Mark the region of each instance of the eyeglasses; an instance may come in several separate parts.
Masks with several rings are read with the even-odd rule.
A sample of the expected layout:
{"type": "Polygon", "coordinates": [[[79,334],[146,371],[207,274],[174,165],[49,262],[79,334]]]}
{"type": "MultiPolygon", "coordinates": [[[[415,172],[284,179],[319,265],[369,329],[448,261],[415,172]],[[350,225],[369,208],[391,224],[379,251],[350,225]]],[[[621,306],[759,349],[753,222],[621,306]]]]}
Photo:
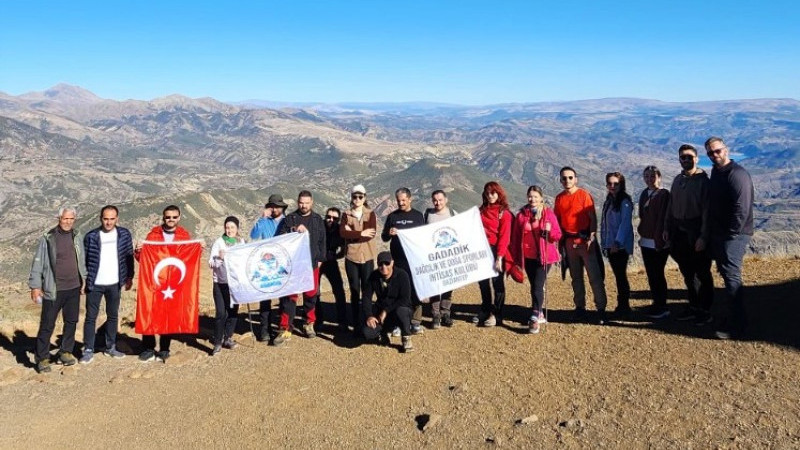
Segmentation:
{"type": "Polygon", "coordinates": [[[725,151],[725,147],[721,147],[723,148],[714,149],[710,149],[707,151],[707,155],[709,156],[716,155],[720,154],[724,149],[725,151]]]}
{"type": "Polygon", "coordinates": [[[561,179],[561,181],[565,181],[574,179],[576,177],[572,176],[562,176],[561,179]]]}
{"type": "Polygon", "coordinates": [[[163,216],[163,219],[166,220],[176,220],[180,217],[178,216],[163,216]]]}
{"type": "Polygon", "coordinates": [[[383,261],[385,262],[379,262],[378,265],[380,267],[387,267],[391,265],[391,262],[387,262],[383,261]]]}
{"type": "Polygon", "coordinates": [[[350,197],[353,199],[360,199],[358,200],[365,198],[365,195],[361,194],[354,194],[350,197]]]}
{"type": "Polygon", "coordinates": [[[340,218],[337,216],[326,215],[325,218],[327,220],[337,220],[340,218]]]}
{"type": "Polygon", "coordinates": [[[694,159],[695,157],[694,155],[690,154],[682,154],[684,155],[680,155],[679,158],[682,161],[689,161],[694,159]]]}

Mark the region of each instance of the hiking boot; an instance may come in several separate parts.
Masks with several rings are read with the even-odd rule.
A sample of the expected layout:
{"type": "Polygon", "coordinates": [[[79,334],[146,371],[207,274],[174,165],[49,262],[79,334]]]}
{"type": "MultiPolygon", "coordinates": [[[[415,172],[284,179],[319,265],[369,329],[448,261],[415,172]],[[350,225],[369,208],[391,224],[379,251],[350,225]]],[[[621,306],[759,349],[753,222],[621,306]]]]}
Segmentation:
{"type": "Polygon", "coordinates": [[[88,364],[92,362],[94,358],[94,355],[92,350],[84,350],[83,354],[79,361],[80,364],[88,364]]]}
{"type": "Polygon", "coordinates": [[[495,316],[493,314],[489,314],[487,318],[482,322],[482,326],[485,327],[494,327],[497,323],[495,316]]]}
{"type": "Polygon", "coordinates": [[[273,346],[274,346],[278,347],[283,345],[288,341],[289,341],[292,335],[291,331],[287,330],[282,330],[273,340],[273,346]]]}
{"type": "Polygon", "coordinates": [[[214,356],[221,352],[222,348],[222,345],[218,344],[215,344],[211,352],[211,356],[214,356]]]}
{"type": "Polygon", "coordinates": [[[382,346],[390,346],[391,342],[390,335],[386,333],[380,333],[379,338],[378,344],[382,346]]]}
{"type": "Polygon", "coordinates": [[[314,338],[317,336],[316,332],[314,328],[314,324],[312,323],[308,323],[303,326],[304,335],[305,334],[307,338],[312,339],[310,338],[314,338]]]}
{"type": "Polygon", "coordinates": [[[232,338],[228,337],[222,342],[221,347],[232,350],[238,347],[238,345],[232,338]]]}
{"type": "Polygon", "coordinates": [[[528,333],[531,334],[538,334],[540,331],[540,325],[537,317],[531,317],[531,318],[528,325],[528,333]]]}
{"type": "Polygon", "coordinates": [[[166,361],[170,356],[170,351],[166,350],[162,350],[155,353],[156,360],[159,361],[166,363],[166,361]]]}
{"type": "Polygon", "coordinates": [[[400,327],[396,327],[392,330],[391,334],[393,337],[397,337],[401,336],[401,332],[400,327]]]}
{"type": "Polygon", "coordinates": [[[40,360],[36,365],[36,369],[38,373],[47,373],[51,372],[51,362],[49,358],[47,358],[40,360]]]}
{"type": "Polygon", "coordinates": [[[698,318],[698,313],[692,308],[686,308],[686,309],[676,316],[676,320],[679,321],[690,321],[694,320],[698,318]]]}
{"type": "Polygon", "coordinates": [[[403,336],[402,339],[402,350],[405,354],[406,353],[414,351],[414,348],[410,336],[403,336]]]}
{"type": "Polygon", "coordinates": [[[450,315],[451,314],[443,314],[442,317],[441,324],[446,327],[448,327],[448,328],[453,326],[453,321],[450,315]]]}
{"type": "Polygon", "coordinates": [[[652,319],[658,320],[666,318],[670,315],[670,311],[664,307],[660,307],[652,306],[645,315],[652,319]]]}
{"type": "Polygon", "coordinates": [[[122,352],[113,347],[112,347],[105,349],[104,354],[110,357],[118,359],[124,358],[126,355],[122,352]]]}
{"type": "Polygon", "coordinates": [[[573,322],[583,322],[586,320],[587,316],[587,312],[585,308],[576,308],[573,313],[571,320],[573,322]]]}
{"type": "Polygon", "coordinates": [[[441,328],[442,323],[441,322],[441,317],[435,316],[432,320],[431,328],[435,330],[441,328]]]}
{"type": "Polygon", "coordinates": [[[150,349],[148,349],[141,352],[138,357],[139,361],[144,362],[149,362],[155,360],[155,354],[154,350],[150,349]]]}
{"type": "Polygon", "coordinates": [[[414,335],[419,335],[424,334],[424,328],[419,324],[412,324],[411,327],[411,334],[414,335]]]}
{"type": "Polygon", "coordinates": [[[77,360],[71,353],[63,351],[59,353],[58,358],[58,362],[64,366],[69,366],[73,365],[77,363],[77,360]]]}

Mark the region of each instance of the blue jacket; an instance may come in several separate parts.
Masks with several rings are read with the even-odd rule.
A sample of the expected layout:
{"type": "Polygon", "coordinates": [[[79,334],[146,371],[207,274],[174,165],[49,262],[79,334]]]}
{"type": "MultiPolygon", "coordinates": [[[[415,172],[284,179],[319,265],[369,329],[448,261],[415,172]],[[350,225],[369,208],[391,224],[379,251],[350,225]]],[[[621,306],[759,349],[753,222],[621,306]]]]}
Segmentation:
{"type": "MultiPolygon", "coordinates": [[[[126,283],[128,279],[133,279],[134,273],[134,253],[132,237],[128,229],[121,227],[116,227],[118,235],[117,248],[119,267],[119,286],[121,287],[126,283]]],[[[101,226],[92,230],[86,234],[84,239],[85,257],[85,261],[87,273],[86,282],[86,292],[92,291],[99,268],[100,260],[100,238],[101,226]]]]}
{"type": "Polygon", "coordinates": [[[274,220],[272,217],[260,217],[250,232],[250,238],[253,240],[262,240],[274,237],[281,222],[285,216],[282,216],[274,220]]]}
{"type": "Polygon", "coordinates": [[[611,248],[615,243],[620,248],[625,249],[629,255],[633,255],[633,248],[634,240],[632,222],[633,208],[633,204],[631,200],[627,198],[623,200],[618,211],[613,209],[612,200],[609,196],[603,206],[603,212],[601,224],[601,236],[602,248],[607,249],[611,248]]]}

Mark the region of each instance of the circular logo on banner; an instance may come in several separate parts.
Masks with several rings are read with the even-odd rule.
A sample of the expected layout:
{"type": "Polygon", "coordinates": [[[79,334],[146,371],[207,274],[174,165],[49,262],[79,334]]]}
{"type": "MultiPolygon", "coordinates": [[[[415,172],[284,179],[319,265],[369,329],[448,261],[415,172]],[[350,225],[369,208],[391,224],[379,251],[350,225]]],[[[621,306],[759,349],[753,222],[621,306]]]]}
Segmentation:
{"type": "Polygon", "coordinates": [[[458,244],[457,234],[453,228],[447,227],[438,228],[433,234],[432,238],[435,248],[448,248],[458,244]]]}
{"type": "Polygon", "coordinates": [[[270,293],[278,291],[287,283],[292,269],[292,265],[290,255],[282,246],[273,244],[265,244],[254,249],[248,257],[246,267],[246,272],[251,285],[257,290],[266,293],[270,293]]]}

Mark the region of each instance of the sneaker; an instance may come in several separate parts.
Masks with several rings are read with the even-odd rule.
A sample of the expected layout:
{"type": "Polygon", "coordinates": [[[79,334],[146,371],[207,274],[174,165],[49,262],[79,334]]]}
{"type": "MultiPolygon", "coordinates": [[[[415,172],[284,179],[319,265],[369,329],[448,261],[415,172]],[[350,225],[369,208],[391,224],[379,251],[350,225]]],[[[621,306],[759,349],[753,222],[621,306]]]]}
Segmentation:
{"type": "Polygon", "coordinates": [[[698,315],[696,311],[692,308],[686,308],[686,309],[676,316],[676,320],[679,321],[691,321],[697,319],[698,319],[698,315]]]}
{"type": "Polygon", "coordinates": [[[218,344],[215,344],[211,352],[211,356],[214,356],[221,352],[222,348],[222,345],[218,344]]]}
{"type": "Polygon", "coordinates": [[[402,350],[405,354],[406,353],[414,351],[414,348],[410,336],[404,336],[402,339],[402,350]]]}
{"type": "Polygon", "coordinates": [[[119,351],[114,347],[110,347],[110,348],[105,349],[104,354],[110,357],[118,359],[124,358],[126,356],[124,352],[119,351]]]}
{"type": "Polygon", "coordinates": [[[540,325],[538,321],[537,317],[531,317],[531,318],[528,325],[528,333],[531,334],[538,334],[540,331],[540,325]]]}
{"type": "Polygon", "coordinates": [[[82,357],[79,359],[79,363],[82,364],[88,364],[92,362],[94,358],[93,351],[91,350],[84,350],[82,357]]]}
{"type": "Polygon", "coordinates": [[[221,347],[232,350],[238,347],[238,345],[232,338],[228,337],[222,342],[221,347]]]}
{"type": "Polygon", "coordinates": [[[573,322],[581,322],[585,321],[587,317],[587,313],[585,308],[576,308],[573,313],[571,320],[573,322]]]}
{"type": "Polygon", "coordinates": [[[150,349],[147,349],[140,353],[138,357],[139,361],[144,362],[149,362],[155,360],[155,354],[154,350],[150,349]]]}
{"type": "Polygon", "coordinates": [[[722,330],[717,330],[716,332],[715,330],[715,335],[718,339],[723,340],[731,340],[733,337],[732,333],[722,330]]]}
{"type": "Polygon", "coordinates": [[[38,373],[47,373],[51,372],[51,362],[49,358],[47,358],[39,361],[36,365],[36,369],[38,373]]]}
{"type": "Polygon", "coordinates": [[[65,366],[69,366],[73,365],[77,363],[77,359],[70,353],[68,352],[60,352],[58,356],[58,362],[63,365],[65,366]]]}
{"type": "Polygon", "coordinates": [[[448,327],[448,328],[453,326],[453,321],[450,315],[451,314],[443,314],[442,316],[442,320],[441,322],[443,326],[448,327]]]}
{"type": "Polygon", "coordinates": [[[495,316],[491,314],[483,321],[482,326],[485,327],[494,327],[497,323],[495,316]]]}
{"type": "Polygon", "coordinates": [[[395,327],[392,331],[391,334],[393,337],[397,337],[401,336],[401,331],[399,327],[395,327]]]}
{"type": "Polygon", "coordinates": [[[704,326],[713,322],[713,318],[709,313],[703,312],[698,312],[695,319],[694,324],[699,327],[700,327],[704,326]]]}
{"type": "Polygon", "coordinates": [[[307,338],[312,339],[310,338],[314,338],[317,336],[316,332],[314,328],[314,324],[312,323],[308,323],[303,326],[304,335],[305,334],[307,338]]]}
{"type": "Polygon", "coordinates": [[[281,346],[285,344],[290,339],[292,335],[291,331],[287,330],[282,330],[273,340],[273,346],[281,346]]]}
{"type": "Polygon", "coordinates": [[[435,330],[441,328],[441,317],[434,317],[432,321],[431,328],[435,330]]]}
{"type": "Polygon", "coordinates": [[[411,327],[411,334],[414,335],[419,335],[424,334],[424,329],[421,324],[412,324],[411,327]]]}
{"type": "Polygon", "coordinates": [[[646,314],[649,318],[657,320],[664,319],[670,315],[670,311],[664,307],[651,307],[647,314],[646,314]]]}
{"type": "Polygon", "coordinates": [[[547,320],[544,314],[545,313],[540,312],[538,315],[537,320],[539,324],[546,324],[547,322],[547,320]]]}
{"type": "Polygon", "coordinates": [[[155,353],[156,360],[166,363],[166,361],[170,356],[170,351],[166,350],[162,350],[155,353]]]}

